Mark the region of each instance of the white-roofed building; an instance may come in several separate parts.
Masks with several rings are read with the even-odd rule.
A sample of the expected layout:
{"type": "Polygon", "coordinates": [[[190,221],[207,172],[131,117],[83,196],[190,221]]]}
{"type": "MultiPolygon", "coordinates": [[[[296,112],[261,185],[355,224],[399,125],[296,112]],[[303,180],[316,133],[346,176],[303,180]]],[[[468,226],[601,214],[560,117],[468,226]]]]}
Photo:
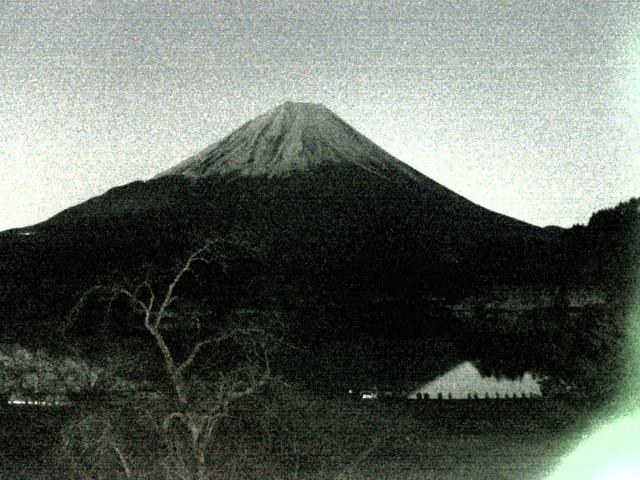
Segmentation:
{"type": "Polygon", "coordinates": [[[444,399],[493,398],[527,398],[541,396],[540,386],[530,373],[525,373],[521,379],[513,380],[504,378],[486,377],[482,376],[477,368],[471,362],[466,361],[440,376],[420,386],[409,393],[408,398],[413,399],[425,398],[434,399],[440,398],[444,399]]]}

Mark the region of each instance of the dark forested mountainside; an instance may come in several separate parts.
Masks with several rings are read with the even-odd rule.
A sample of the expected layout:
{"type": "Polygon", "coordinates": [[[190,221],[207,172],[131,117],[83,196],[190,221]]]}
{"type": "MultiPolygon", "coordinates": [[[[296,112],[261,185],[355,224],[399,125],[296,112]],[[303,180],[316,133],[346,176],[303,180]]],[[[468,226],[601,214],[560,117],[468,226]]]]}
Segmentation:
{"type": "Polygon", "coordinates": [[[488,373],[511,376],[517,376],[527,369],[549,377],[548,385],[561,391],[567,387],[589,397],[609,398],[624,387],[624,371],[629,360],[628,345],[635,320],[631,314],[640,271],[640,200],[636,198],[593,214],[588,224],[575,226],[562,232],[559,241],[558,286],[551,302],[536,309],[518,312],[498,312],[479,307],[467,324],[461,324],[459,345],[488,373]],[[599,292],[597,298],[578,304],[570,300],[573,292],[588,289],[599,292]]]}

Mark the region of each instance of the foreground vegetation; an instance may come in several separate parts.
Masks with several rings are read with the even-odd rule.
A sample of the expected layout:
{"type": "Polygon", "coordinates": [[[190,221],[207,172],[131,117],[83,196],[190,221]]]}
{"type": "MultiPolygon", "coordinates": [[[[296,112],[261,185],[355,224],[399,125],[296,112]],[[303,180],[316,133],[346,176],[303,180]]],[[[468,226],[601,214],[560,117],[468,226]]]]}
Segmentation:
{"type": "MultiPolygon", "coordinates": [[[[22,389],[80,395],[84,399],[64,408],[2,407],[3,426],[0,474],[12,478],[142,479],[191,480],[219,479],[474,478],[543,478],[570,447],[576,434],[588,428],[589,410],[561,401],[356,402],[345,398],[329,398],[303,386],[287,384],[272,363],[286,338],[275,309],[219,308],[214,280],[228,268],[231,249],[249,251],[241,242],[211,239],[193,251],[181,265],[153,274],[153,267],[137,281],[106,281],[85,291],[60,330],[63,337],[83,343],[62,343],[57,353],[31,352],[13,343],[0,350],[2,382],[6,393],[22,389]],[[105,332],[120,329],[121,342],[105,341],[105,332]],[[102,358],[83,344],[101,344],[102,358]]],[[[479,309],[468,326],[456,330],[463,350],[490,373],[519,375],[533,360],[536,371],[547,373],[578,391],[603,391],[623,363],[623,310],[596,309],[576,318],[560,294],[557,302],[539,317],[526,314],[502,333],[503,325],[479,309]],[[502,349],[514,338],[514,332],[525,332],[532,351],[502,349]],[[539,346],[544,346],[544,355],[535,356],[539,346]],[[570,355],[572,345],[581,346],[570,355]]],[[[334,357],[332,366],[343,368],[334,357]]]]}
{"type": "MultiPolygon", "coordinates": [[[[273,385],[259,395],[238,403],[219,426],[205,450],[206,466],[203,479],[294,479],[435,478],[439,479],[542,478],[558,463],[560,456],[568,451],[587,423],[580,410],[558,401],[499,401],[359,402],[347,399],[320,398],[307,391],[289,386],[273,385]]],[[[20,408],[1,411],[3,424],[10,426],[2,433],[3,457],[1,473],[12,478],[141,479],[193,479],[194,470],[187,463],[180,465],[171,462],[174,454],[155,418],[159,409],[167,408],[161,400],[46,411],[20,408]]]]}

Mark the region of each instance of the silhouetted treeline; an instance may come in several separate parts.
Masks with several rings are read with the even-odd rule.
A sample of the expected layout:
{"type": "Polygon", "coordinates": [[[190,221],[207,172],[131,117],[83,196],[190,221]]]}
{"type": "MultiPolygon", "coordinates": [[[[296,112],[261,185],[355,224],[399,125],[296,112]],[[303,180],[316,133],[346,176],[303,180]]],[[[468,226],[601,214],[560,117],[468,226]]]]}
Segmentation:
{"type": "Polygon", "coordinates": [[[556,296],[551,306],[498,318],[480,307],[475,312],[473,319],[461,323],[459,341],[464,352],[474,359],[485,373],[499,376],[516,377],[529,370],[547,379],[544,383],[548,393],[574,392],[587,398],[608,399],[624,386],[625,369],[629,360],[626,347],[634,320],[630,315],[640,267],[640,199],[632,199],[615,207],[595,213],[586,226],[578,225],[561,233],[557,255],[556,296]],[[569,294],[586,287],[599,289],[605,302],[579,306],[569,304],[569,294]]]}
{"type": "Polygon", "coordinates": [[[565,270],[564,279],[569,286],[586,284],[597,285],[619,297],[628,295],[640,267],[640,199],[635,198],[611,208],[594,213],[586,226],[578,225],[563,232],[561,238],[565,270]]]}

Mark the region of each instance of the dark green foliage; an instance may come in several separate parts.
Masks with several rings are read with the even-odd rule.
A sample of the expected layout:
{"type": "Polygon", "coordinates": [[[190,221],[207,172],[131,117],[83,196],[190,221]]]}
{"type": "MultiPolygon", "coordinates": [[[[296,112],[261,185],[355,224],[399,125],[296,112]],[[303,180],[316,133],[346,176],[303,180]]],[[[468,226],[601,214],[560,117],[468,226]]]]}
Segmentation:
{"type": "Polygon", "coordinates": [[[463,351],[476,361],[483,372],[499,376],[518,377],[527,370],[541,376],[546,394],[571,392],[581,397],[599,401],[613,398],[624,384],[625,367],[630,358],[625,357],[629,331],[629,315],[640,262],[640,226],[639,199],[633,199],[614,208],[595,213],[587,226],[577,226],[562,232],[555,254],[555,266],[550,272],[552,287],[556,281],[556,298],[551,306],[527,311],[497,314],[478,305],[472,318],[460,323],[459,340],[463,351]],[[569,302],[570,293],[586,288],[594,288],[605,295],[607,303],[571,306],[569,302]]]}
{"type": "Polygon", "coordinates": [[[515,315],[510,321],[479,317],[475,318],[462,336],[466,343],[465,353],[475,360],[484,374],[517,378],[525,372],[532,372],[541,379],[544,395],[568,394],[594,401],[610,400],[622,386],[622,378],[626,362],[625,349],[627,319],[626,310],[619,305],[595,305],[577,309],[558,302],[553,306],[515,315]]]}
{"type": "MultiPolygon", "coordinates": [[[[427,474],[437,478],[528,478],[543,478],[544,469],[554,466],[562,454],[567,433],[586,424],[583,412],[563,402],[546,400],[515,401],[389,402],[360,402],[343,399],[326,399],[299,387],[273,383],[260,395],[237,404],[220,429],[216,442],[210,444],[207,453],[207,478],[232,480],[257,479],[282,479],[333,480],[349,478],[423,478],[427,474]]],[[[54,454],[59,478],[101,478],[118,479],[127,478],[113,445],[125,454],[132,472],[130,478],[167,480],[187,477],[184,470],[175,470],[168,476],[162,462],[167,453],[162,439],[150,418],[157,416],[155,411],[163,405],[133,404],[121,409],[107,408],[81,413],[69,419],[54,454]]],[[[46,473],[57,479],[52,464],[46,473]]]]}
{"type": "Polygon", "coordinates": [[[618,301],[625,299],[636,278],[640,264],[640,199],[634,198],[615,207],[594,213],[587,226],[576,226],[564,232],[562,236],[566,280],[571,285],[598,285],[615,294],[618,301]]]}

